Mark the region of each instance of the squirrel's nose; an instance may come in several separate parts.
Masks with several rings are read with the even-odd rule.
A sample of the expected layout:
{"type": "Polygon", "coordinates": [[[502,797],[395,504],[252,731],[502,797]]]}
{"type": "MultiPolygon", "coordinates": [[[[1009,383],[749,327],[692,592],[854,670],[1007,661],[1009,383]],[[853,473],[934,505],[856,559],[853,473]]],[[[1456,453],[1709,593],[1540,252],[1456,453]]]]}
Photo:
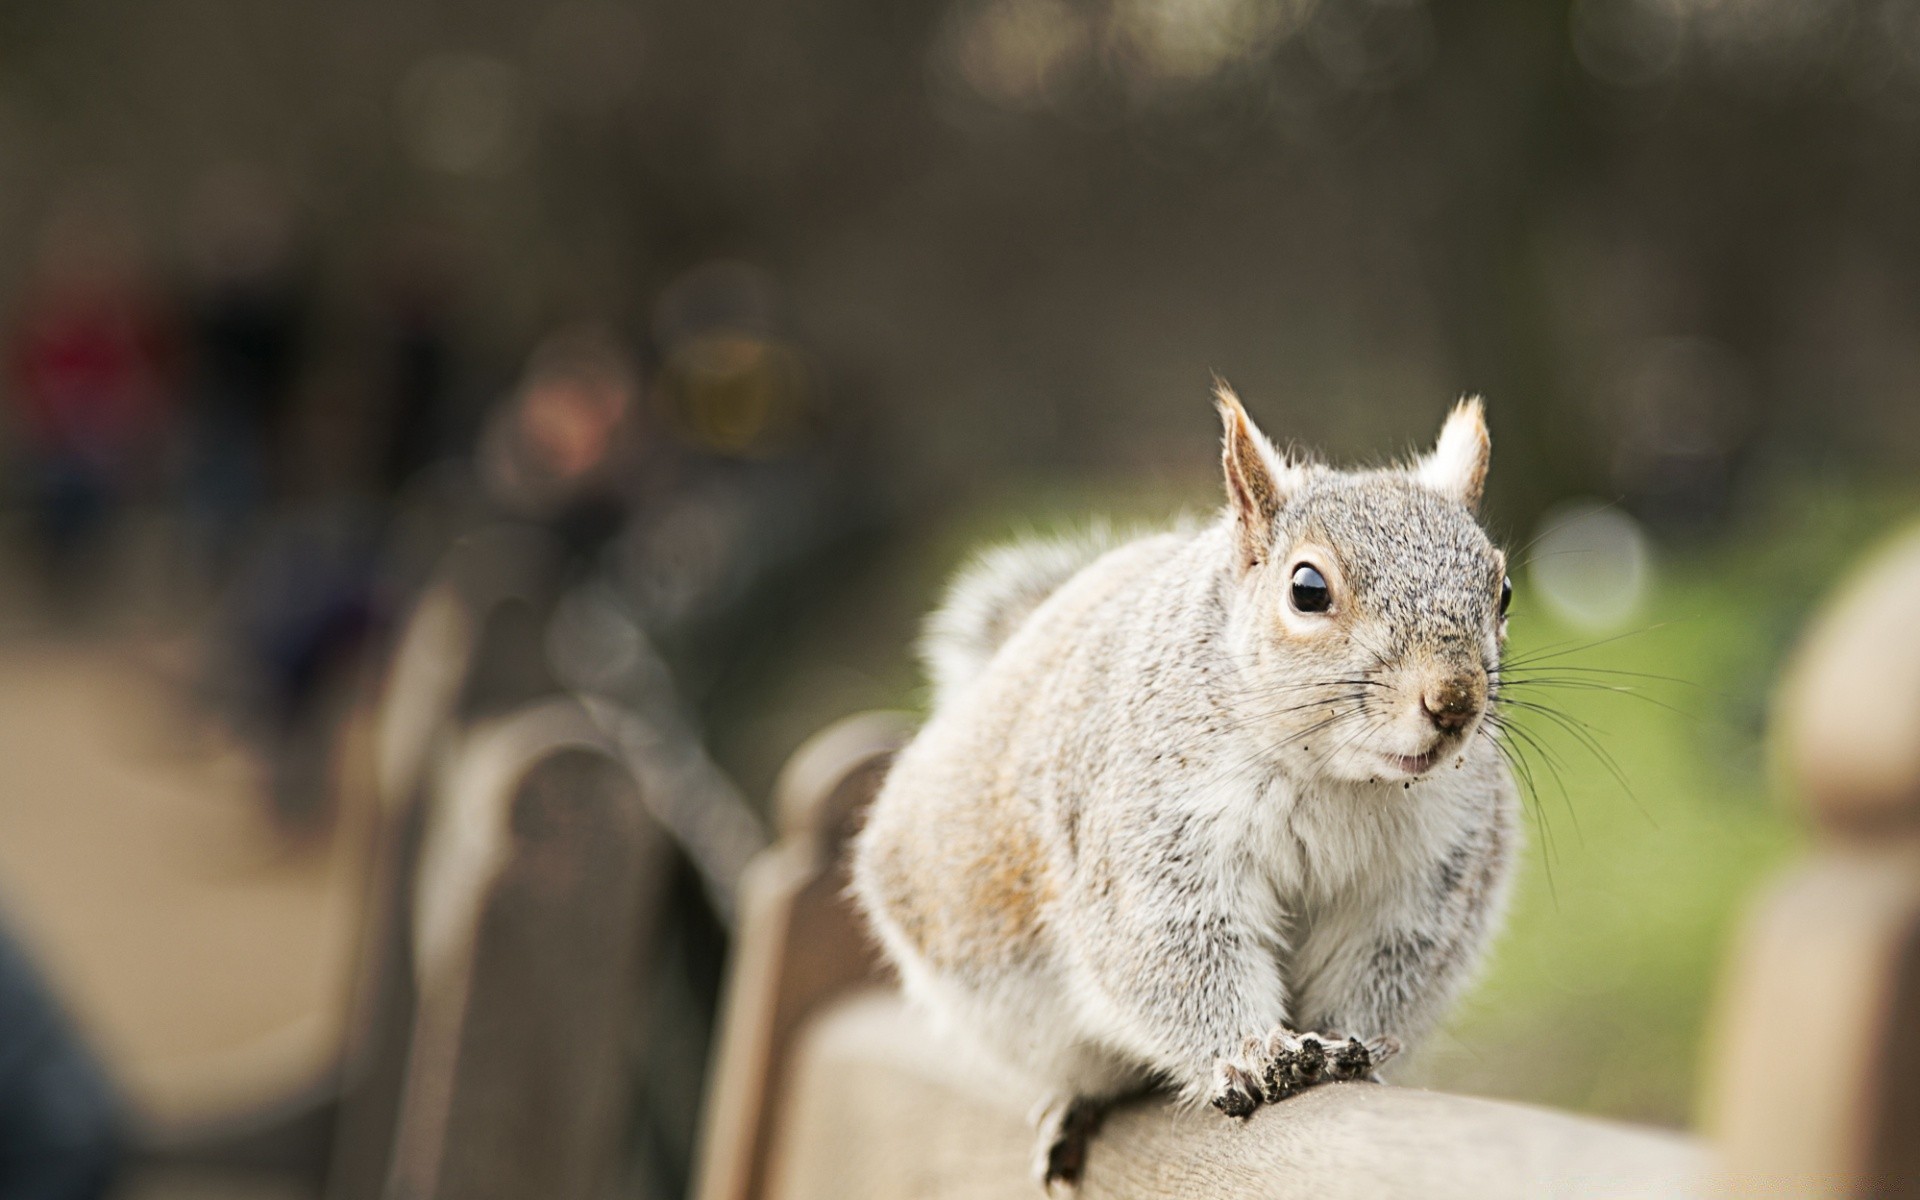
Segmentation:
{"type": "Polygon", "coordinates": [[[1481,689],[1476,679],[1460,676],[1430,685],[1422,694],[1423,707],[1434,725],[1444,732],[1457,733],[1468,725],[1478,713],[1481,706],[1481,689]]]}

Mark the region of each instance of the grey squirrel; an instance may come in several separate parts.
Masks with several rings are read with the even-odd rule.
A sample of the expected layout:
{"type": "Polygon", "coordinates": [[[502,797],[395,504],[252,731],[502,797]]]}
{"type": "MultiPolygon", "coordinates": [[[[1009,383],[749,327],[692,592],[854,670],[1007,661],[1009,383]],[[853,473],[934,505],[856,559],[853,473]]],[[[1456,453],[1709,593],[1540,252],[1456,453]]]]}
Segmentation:
{"type": "Polygon", "coordinates": [[[1459,402],[1431,452],[1402,467],[1348,472],[1279,454],[1224,385],[1218,387],[1227,503],[1218,520],[1179,532],[1012,545],[981,557],[930,620],[923,650],[935,688],[931,717],[896,760],[854,845],[853,889],[911,998],[953,1031],[1045,1089],[1037,1170],[1046,1186],[1076,1183],[1098,1115],[1117,1098],[1159,1085],[1237,1118],[1322,1080],[1369,1078],[1386,1059],[1430,1030],[1468,979],[1503,911],[1517,835],[1517,790],[1485,717],[1497,684],[1510,592],[1505,559],[1476,520],[1491,448],[1479,399],[1459,402]]]}

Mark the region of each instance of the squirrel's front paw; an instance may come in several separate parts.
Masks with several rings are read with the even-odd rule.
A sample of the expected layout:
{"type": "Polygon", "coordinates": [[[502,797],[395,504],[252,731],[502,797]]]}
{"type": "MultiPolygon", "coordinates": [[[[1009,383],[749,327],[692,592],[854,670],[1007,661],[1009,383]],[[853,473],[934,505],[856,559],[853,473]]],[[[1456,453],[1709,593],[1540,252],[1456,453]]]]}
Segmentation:
{"type": "Polygon", "coordinates": [[[1248,1118],[1264,1100],[1259,1076],[1253,1065],[1243,1059],[1220,1058],[1216,1063],[1208,1100],[1211,1105],[1226,1116],[1237,1118],[1248,1118]]]}
{"type": "Polygon", "coordinates": [[[1365,1040],[1312,1033],[1300,1033],[1281,1025],[1263,1038],[1249,1038],[1237,1058],[1221,1058],[1216,1064],[1209,1103],[1228,1116],[1246,1118],[1262,1103],[1275,1103],[1322,1082],[1367,1079],[1401,1048],[1391,1036],[1365,1040]]]}

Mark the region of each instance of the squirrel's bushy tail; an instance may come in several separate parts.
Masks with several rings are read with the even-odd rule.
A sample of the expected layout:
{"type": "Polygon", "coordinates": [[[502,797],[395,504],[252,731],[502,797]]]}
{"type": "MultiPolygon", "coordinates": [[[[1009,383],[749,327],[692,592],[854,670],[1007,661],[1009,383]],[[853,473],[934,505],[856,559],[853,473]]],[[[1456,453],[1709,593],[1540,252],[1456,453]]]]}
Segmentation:
{"type": "Polygon", "coordinates": [[[1028,539],[984,550],[956,575],[939,607],[930,615],[919,647],[934,691],[933,703],[937,707],[978,676],[1000,647],[1037,607],[1084,567],[1124,540],[1104,525],[1073,536],[1028,539]]]}

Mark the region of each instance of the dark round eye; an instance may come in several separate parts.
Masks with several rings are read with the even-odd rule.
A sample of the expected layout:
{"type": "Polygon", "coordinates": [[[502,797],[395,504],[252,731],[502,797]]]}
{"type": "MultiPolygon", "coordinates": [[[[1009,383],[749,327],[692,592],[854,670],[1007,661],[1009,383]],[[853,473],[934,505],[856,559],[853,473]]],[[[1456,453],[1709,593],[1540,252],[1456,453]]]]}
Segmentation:
{"type": "Polygon", "coordinates": [[[1294,608],[1301,613],[1324,613],[1330,608],[1330,592],[1324,576],[1312,565],[1302,564],[1295,568],[1291,578],[1290,598],[1294,608]]]}
{"type": "Polygon", "coordinates": [[[1501,617],[1505,617],[1511,604],[1513,589],[1510,577],[1503,577],[1500,594],[1498,612],[1501,617]]]}

